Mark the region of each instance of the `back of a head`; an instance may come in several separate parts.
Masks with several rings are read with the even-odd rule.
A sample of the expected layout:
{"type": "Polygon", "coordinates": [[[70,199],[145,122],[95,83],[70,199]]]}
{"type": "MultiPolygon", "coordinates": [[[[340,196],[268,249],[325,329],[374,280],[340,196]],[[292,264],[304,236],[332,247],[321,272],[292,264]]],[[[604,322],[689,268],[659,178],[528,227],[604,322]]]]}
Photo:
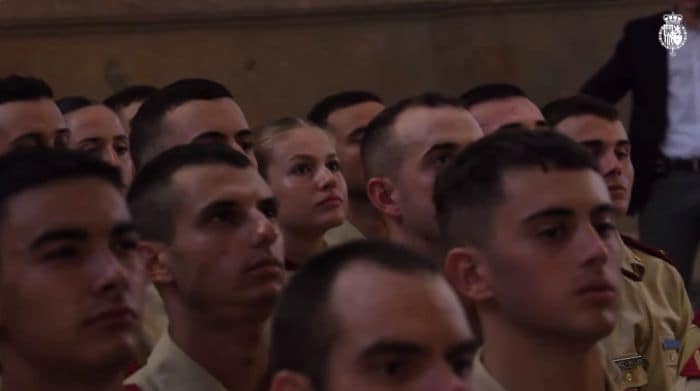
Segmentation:
{"type": "Polygon", "coordinates": [[[65,115],[83,108],[91,106],[96,104],[96,102],[86,97],[82,96],[68,96],[57,100],[56,103],[59,109],[63,115],[65,115]]]}
{"type": "Polygon", "coordinates": [[[169,135],[163,124],[163,120],[168,112],[190,101],[197,100],[213,100],[223,98],[229,98],[233,99],[232,95],[226,87],[214,81],[203,79],[183,79],[169,85],[158,91],[145,101],[131,122],[131,153],[135,165],[138,170],[148,161],[166,149],[163,139],[169,135]]]}
{"type": "Polygon", "coordinates": [[[146,85],[136,85],[134,86],[130,86],[119,91],[110,96],[103,101],[103,104],[114,111],[117,111],[135,102],[141,102],[146,100],[154,95],[158,92],[158,88],[146,85]]]}
{"type": "Polygon", "coordinates": [[[437,93],[429,92],[416,96],[404,99],[386,108],[367,125],[361,148],[362,158],[367,178],[382,176],[392,176],[402,160],[402,146],[397,143],[393,128],[398,117],[407,110],[419,107],[433,108],[450,107],[464,109],[459,99],[437,93]]]}
{"type": "Polygon", "coordinates": [[[159,155],[144,166],[134,179],[127,196],[127,200],[136,225],[138,230],[145,239],[169,243],[174,236],[174,215],[178,200],[170,185],[173,175],[185,167],[219,164],[227,165],[235,168],[244,169],[253,166],[248,158],[241,153],[225,145],[219,144],[187,144],[172,148],[159,155]]]}
{"type": "Polygon", "coordinates": [[[372,102],[383,103],[382,99],[376,94],[366,91],[354,90],[352,91],[345,91],[330,95],[324,98],[314,106],[308,114],[306,118],[310,121],[321,127],[326,127],[328,118],[333,112],[348,107],[367,102],[372,102]]]}
{"type": "Polygon", "coordinates": [[[43,99],[53,99],[53,92],[51,88],[45,81],[36,78],[13,75],[0,79],[0,104],[2,104],[19,101],[29,101],[43,99]]]}
{"type": "Polygon", "coordinates": [[[319,128],[316,124],[297,117],[286,117],[277,120],[271,123],[252,130],[254,139],[254,149],[255,157],[258,163],[258,168],[262,176],[266,178],[274,141],[278,137],[287,134],[289,131],[300,128],[318,128],[324,131],[323,128],[319,128]]]}
{"type": "Polygon", "coordinates": [[[582,115],[593,115],[611,121],[615,121],[619,120],[619,114],[615,107],[605,101],[598,98],[582,94],[555,100],[547,104],[543,107],[542,112],[546,120],[553,126],[555,126],[566,119],[570,117],[582,115]]]}
{"type": "Polygon", "coordinates": [[[344,270],[355,264],[366,263],[378,268],[402,274],[440,276],[439,270],[434,262],[401,246],[382,241],[354,241],[332,248],[315,256],[293,276],[283,293],[273,316],[269,366],[271,375],[285,369],[306,375],[314,383],[315,389],[324,389],[329,350],[337,332],[329,303],[335,282],[344,270]]]}
{"type": "Polygon", "coordinates": [[[526,93],[520,88],[514,85],[505,83],[490,83],[476,86],[461,95],[460,98],[465,108],[469,108],[477,104],[489,101],[509,98],[514,97],[527,97],[526,93]]]}
{"type": "Polygon", "coordinates": [[[96,178],[114,186],[120,192],[123,187],[118,169],[81,152],[65,150],[49,149],[31,149],[14,151],[0,157],[0,213],[4,213],[8,200],[18,193],[58,181],[85,178],[96,178]]]}
{"type": "Polygon", "coordinates": [[[437,177],[434,190],[434,200],[439,227],[443,235],[451,246],[462,244],[466,241],[478,245],[485,244],[489,230],[490,210],[504,200],[502,181],[505,173],[512,170],[536,168],[544,171],[555,170],[591,170],[597,172],[597,163],[586,149],[566,136],[560,134],[551,128],[536,132],[523,127],[503,129],[466,147],[437,177]]]}

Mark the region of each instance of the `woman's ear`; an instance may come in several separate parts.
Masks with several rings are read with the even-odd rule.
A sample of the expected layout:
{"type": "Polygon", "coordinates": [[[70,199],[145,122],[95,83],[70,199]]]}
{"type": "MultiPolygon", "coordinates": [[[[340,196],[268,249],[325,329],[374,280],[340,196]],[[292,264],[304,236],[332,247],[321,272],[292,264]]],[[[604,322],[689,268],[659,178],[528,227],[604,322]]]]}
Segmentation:
{"type": "Polygon", "coordinates": [[[296,372],[286,370],[282,370],[275,374],[272,379],[270,386],[269,391],[315,391],[310,381],[306,376],[296,372]]]}
{"type": "Polygon", "coordinates": [[[475,303],[492,298],[493,294],[490,282],[489,270],[486,266],[483,254],[476,248],[469,246],[457,247],[450,250],[446,258],[444,266],[444,273],[447,279],[461,298],[475,303]]]}

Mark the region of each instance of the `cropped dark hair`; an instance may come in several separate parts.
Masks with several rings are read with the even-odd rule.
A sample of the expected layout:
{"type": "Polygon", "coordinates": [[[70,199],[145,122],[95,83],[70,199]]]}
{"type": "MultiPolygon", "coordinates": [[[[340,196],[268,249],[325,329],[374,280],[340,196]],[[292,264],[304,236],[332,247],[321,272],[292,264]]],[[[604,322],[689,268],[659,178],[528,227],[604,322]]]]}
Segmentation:
{"type": "Polygon", "coordinates": [[[103,104],[111,109],[115,112],[129,105],[134,102],[138,102],[147,100],[158,92],[158,88],[147,85],[136,85],[134,86],[130,86],[123,89],[106,98],[103,102],[103,104]]]}
{"type": "Polygon", "coordinates": [[[4,78],[0,78],[0,104],[18,101],[27,101],[43,99],[53,99],[53,92],[50,86],[44,81],[40,79],[31,77],[25,77],[16,75],[12,75],[4,78]]]}
{"type": "Polygon", "coordinates": [[[437,93],[429,92],[402,100],[386,108],[380,113],[367,125],[361,148],[362,159],[367,177],[380,176],[388,176],[394,174],[403,159],[403,146],[398,144],[393,127],[398,117],[404,112],[412,108],[421,107],[435,108],[442,107],[452,107],[464,109],[459,99],[437,93]]]}
{"type": "Polygon", "coordinates": [[[343,270],[355,264],[366,263],[382,269],[402,274],[440,276],[440,271],[434,262],[404,247],[386,242],[361,240],[347,243],[323,252],[315,256],[294,275],[285,289],[273,314],[269,366],[271,375],[282,370],[291,370],[308,376],[317,390],[325,389],[327,367],[329,351],[339,331],[329,304],[334,284],[343,270]]]}
{"type": "Polygon", "coordinates": [[[163,141],[168,135],[168,130],[164,128],[163,120],[168,111],[172,110],[192,100],[212,100],[222,98],[233,98],[228,89],[219,83],[204,79],[183,79],[169,85],[160,90],[144,102],[131,123],[132,130],[130,136],[132,158],[137,169],[141,168],[144,164],[167,148],[163,141]]]}
{"type": "Polygon", "coordinates": [[[491,227],[491,212],[493,208],[504,201],[502,183],[504,174],[509,171],[526,168],[539,168],[544,171],[553,170],[591,170],[597,172],[598,167],[596,161],[586,148],[567,137],[551,129],[534,132],[524,127],[500,130],[469,145],[437,176],[434,189],[434,199],[438,224],[443,235],[451,246],[467,243],[482,245],[486,243],[491,227]]]}
{"type": "Polygon", "coordinates": [[[57,100],[56,103],[61,113],[65,115],[71,112],[79,110],[83,108],[91,106],[96,104],[96,102],[86,97],[82,96],[68,96],[57,100]]]}
{"type": "Polygon", "coordinates": [[[383,103],[382,99],[374,93],[367,91],[354,90],[340,92],[326,97],[316,104],[307,115],[307,120],[312,122],[321,127],[328,127],[328,117],[334,112],[341,109],[362,103],[371,102],[383,103]]]}
{"type": "MultiPolygon", "coordinates": [[[[119,170],[110,165],[84,153],[75,151],[52,149],[36,149],[16,150],[0,156],[0,216],[5,216],[7,212],[8,202],[11,198],[19,193],[59,181],[83,178],[96,178],[114,186],[117,190],[122,191],[123,187],[119,170]]],[[[75,207],[69,205],[65,207],[75,207]]]]}
{"type": "Polygon", "coordinates": [[[514,97],[527,97],[526,93],[521,88],[511,84],[503,83],[490,83],[476,86],[461,95],[460,98],[463,104],[467,109],[477,104],[482,103],[487,101],[503,99],[514,97]]]}
{"type": "Polygon", "coordinates": [[[175,229],[174,217],[176,209],[179,204],[179,199],[171,184],[172,176],[185,167],[207,165],[222,164],[242,169],[252,166],[248,158],[244,155],[228,146],[221,144],[187,144],[174,147],[159,155],[149,162],[136,176],[127,195],[127,200],[137,229],[145,239],[170,243],[174,237],[175,229]]]}
{"type": "Polygon", "coordinates": [[[548,122],[554,126],[566,119],[573,116],[584,115],[594,115],[610,121],[616,121],[620,119],[619,114],[615,107],[603,100],[592,96],[582,94],[555,100],[545,105],[542,110],[543,115],[548,122]]]}

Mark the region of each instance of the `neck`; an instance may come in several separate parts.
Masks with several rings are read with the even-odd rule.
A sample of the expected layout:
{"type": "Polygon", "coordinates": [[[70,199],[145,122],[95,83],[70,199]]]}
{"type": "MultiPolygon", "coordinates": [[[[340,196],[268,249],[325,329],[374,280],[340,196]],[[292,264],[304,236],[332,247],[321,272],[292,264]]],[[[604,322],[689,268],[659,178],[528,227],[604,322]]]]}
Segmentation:
{"type": "Polygon", "coordinates": [[[289,261],[293,262],[296,266],[301,266],[312,256],[323,250],[324,246],[324,233],[309,233],[301,234],[297,232],[286,229],[283,226],[282,231],[284,239],[285,253],[285,258],[289,261]]]}
{"type": "Polygon", "coordinates": [[[392,221],[386,221],[386,225],[388,234],[388,239],[393,242],[403,245],[423,255],[428,257],[436,262],[441,263],[444,259],[447,252],[439,239],[432,239],[419,235],[392,221]]]}
{"type": "Polygon", "coordinates": [[[179,311],[171,311],[170,307],[168,313],[170,318],[169,334],[178,347],[229,390],[238,390],[247,391],[254,390],[263,375],[263,371],[266,366],[266,357],[264,353],[267,347],[266,321],[260,321],[258,316],[219,318],[214,319],[209,316],[191,310],[179,311]]]}
{"type": "Polygon", "coordinates": [[[576,341],[564,341],[560,338],[555,340],[548,336],[530,334],[513,325],[486,321],[484,325],[483,364],[491,375],[506,389],[512,391],[540,391],[543,384],[547,384],[549,389],[576,391],[602,391],[606,390],[605,379],[605,367],[601,352],[594,343],[586,344],[576,341]]]}
{"type": "Polygon", "coordinates": [[[77,371],[72,371],[67,368],[56,368],[51,370],[35,368],[19,356],[7,351],[2,351],[2,391],[123,391],[122,383],[126,376],[126,367],[128,363],[117,367],[111,366],[107,369],[88,369],[77,371]]]}
{"type": "Polygon", "coordinates": [[[386,239],[388,235],[386,227],[381,218],[379,213],[369,201],[366,199],[350,199],[348,220],[368,239],[386,239]]]}

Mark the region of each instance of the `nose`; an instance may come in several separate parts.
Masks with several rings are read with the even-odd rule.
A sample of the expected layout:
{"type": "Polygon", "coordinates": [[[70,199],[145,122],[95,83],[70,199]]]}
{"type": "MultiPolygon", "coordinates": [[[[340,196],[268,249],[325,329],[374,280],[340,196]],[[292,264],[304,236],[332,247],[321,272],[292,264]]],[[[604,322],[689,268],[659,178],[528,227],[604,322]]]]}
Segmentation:
{"type": "Polygon", "coordinates": [[[616,155],[614,150],[611,148],[602,155],[599,161],[600,168],[604,177],[615,176],[621,175],[622,171],[622,164],[616,155]]]}
{"type": "Polygon", "coordinates": [[[253,242],[255,247],[268,246],[276,241],[279,234],[276,224],[271,221],[268,217],[259,212],[257,212],[258,215],[256,220],[255,235],[253,242]]]}
{"type": "Polygon", "coordinates": [[[317,175],[317,182],[320,188],[325,190],[334,188],[337,184],[336,172],[331,171],[329,168],[324,165],[318,170],[317,175]]]}
{"type": "Polygon", "coordinates": [[[117,154],[113,148],[109,147],[110,148],[105,148],[102,154],[102,159],[106,162],[113,166],[118,167],[120,166],[120,162],[119,158],[117,154]]]}
{"type": "Polygon", "coordinates": [[[92,263],[93,267],[94,285],[96,292],[109,294],[113,292],[121,292],[125,290],[128,285],[128,272],[126,266],[115,255],[109,248],[105,248],[94,254],[95,259],[92,263]]]}
{"type": "Polygon", "coordinates": [[[426,383],[427,389],[431,390],[458,391],[470,391],[471,389],[468,383],[468,379],[461,375],[456,373],[452,367],[448,365],[445,365],[434,371],[426,383]]]}
{"type": "Polygon", "coordinates": [[[610,255],[607,243],[596,229],[596,228],[589,224],[580,230],[576,248],[576,253],[581,255],[581,261],[585,264],[594,264],[599,266],[607,263],[610,255]]]}

